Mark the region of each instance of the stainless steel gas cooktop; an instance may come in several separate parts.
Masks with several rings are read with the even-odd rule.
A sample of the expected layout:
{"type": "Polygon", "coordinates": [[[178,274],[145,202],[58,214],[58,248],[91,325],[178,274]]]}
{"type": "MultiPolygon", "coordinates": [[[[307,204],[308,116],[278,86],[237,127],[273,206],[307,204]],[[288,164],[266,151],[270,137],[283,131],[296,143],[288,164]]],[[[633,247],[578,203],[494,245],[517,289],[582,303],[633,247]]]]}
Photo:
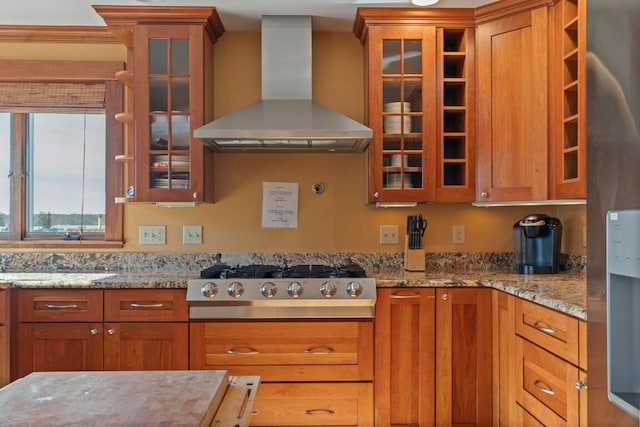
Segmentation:
{"type": "Polygon", "coordinates": [[[358,264],[347,264],[339,266],[331,266],[314,264],[285,267],[270,265],[253,265],[230,267],[224,264],[217,264],[201,271],[201,278],[188,281],[187,298],[190,308],[190,318],[195,319],[230,319],[351,318],[372,318],[375,312],[376,290],[375,279],[366,277],[365,271],[358,264]]]}

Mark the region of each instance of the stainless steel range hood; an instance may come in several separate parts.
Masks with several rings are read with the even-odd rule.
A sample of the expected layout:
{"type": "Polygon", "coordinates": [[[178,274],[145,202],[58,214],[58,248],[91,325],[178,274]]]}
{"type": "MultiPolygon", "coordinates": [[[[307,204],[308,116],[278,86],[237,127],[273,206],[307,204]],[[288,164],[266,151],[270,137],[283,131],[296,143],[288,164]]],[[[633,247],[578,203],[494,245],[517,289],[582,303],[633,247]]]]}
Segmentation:
{"type": "Polygon", "coordinates": [[[194,131],[194,137],[203,141],[218,151],[280,151],[362,152],[372,137],[371,129],[312,100],[311,60],[312,56],[311,16],[262,16],[262,100],[200,127],[194,131]]]}

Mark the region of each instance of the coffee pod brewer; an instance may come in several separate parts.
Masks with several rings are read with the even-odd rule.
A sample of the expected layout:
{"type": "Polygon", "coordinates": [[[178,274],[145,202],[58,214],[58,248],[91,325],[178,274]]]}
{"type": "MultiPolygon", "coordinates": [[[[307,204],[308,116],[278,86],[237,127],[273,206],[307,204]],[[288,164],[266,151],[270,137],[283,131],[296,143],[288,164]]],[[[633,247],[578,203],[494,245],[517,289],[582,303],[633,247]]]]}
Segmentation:
{"type": "Polygon", "coordinates": [[[543,214],[530,214],[516,222],[513,227],[515,258],[518,274],[541,274],[558,273],[560,269],[560,257],[562,233],[562,226],[560,220],[543,214]]]}

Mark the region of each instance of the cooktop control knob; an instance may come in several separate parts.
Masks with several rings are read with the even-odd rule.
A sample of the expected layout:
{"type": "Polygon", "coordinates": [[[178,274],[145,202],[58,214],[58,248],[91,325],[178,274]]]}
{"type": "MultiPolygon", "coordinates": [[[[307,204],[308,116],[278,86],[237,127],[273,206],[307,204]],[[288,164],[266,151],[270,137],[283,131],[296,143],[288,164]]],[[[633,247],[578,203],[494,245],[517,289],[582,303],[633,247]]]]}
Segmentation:
{"type": "Polygon", "coordinates": [[[218,288],[216,284],[212,282],[207,282],[202,285],[201,290],[202,295],[209,298],[212,298],[216,296],[218,292],[218,288]]]}
{"type": "Polygon", "coordinates": [[[227,290],[228,293],[231,297],[238,298],[243,295],[244,291],[244,286],[239,282],[233,282],[228,285],[227,290]]]}
{"type": "Polygon", "coordinates": [[[302,284],[296,281],[295,281],[293,282],[292,282],[288,285],[287,290],[288,294],[293,298],[298,298],[303,294],[304,288],[302,284]]]}
{"type": "Polygon", "coordinates": [[[320,290],[321,294],[327,298],[331,298],[335,295],[337,291],[337,287],[335,283],[330,281],[326,281],[328,282],[325,282],[321,285],[320,290]]]}
{"type": "Polygon", "coordinates": [[[355,298],[361,295],[363,291],[363,287],[361,283],[356,281],[353,281],[348,284],[346,289],[348,294],[353,298],[355,298]]]}
{"type": "Polygon", "coordinates": [[[275,296],[277,292],[277,286],[272,282],[265,282],[261,287],[260,289],[263,296],[267,298],[271,298],[275,296]]]}

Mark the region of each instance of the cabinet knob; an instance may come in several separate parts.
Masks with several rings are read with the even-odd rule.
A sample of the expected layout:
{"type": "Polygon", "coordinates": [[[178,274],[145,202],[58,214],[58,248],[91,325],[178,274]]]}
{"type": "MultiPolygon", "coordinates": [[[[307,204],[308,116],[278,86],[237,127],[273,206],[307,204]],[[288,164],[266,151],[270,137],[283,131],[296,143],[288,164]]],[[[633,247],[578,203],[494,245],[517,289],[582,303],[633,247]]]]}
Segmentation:
{"type": "Polygon", "coordinates": [[[487,192],[483,192],[479,195],[482,196],[480,197],[484,199],[488,197],[488,193],[487,192]]]}
{"type": "Polygon", "coordinates": [[[98,334],[98,330],[97,328],[94,328],[90,329],[90,334],[92,335],[96,335],[98,334]]]}
{"type": "Polygon", "coordinates": [[[379,196],[379,192],[375,192],[373,195],[373,196],[376,200],[379,196]]]}
{"type": "Polygon", "coordinates": [[[448,295],[447,293],[443,293],[441,296],[441,298],[444,302],[445,301],[448,299],[448,295]]]}
{"type": "Polygon", "coordinates": [[[579,380],[575,383],[575,386],[577,390],[588,389],[588,384],[587,382],[583,382],[579,380]]]}
{"type": "Polygon", "coordinates": [[[198,192],[194,192],[192,195],[193,199],[197,199],[199,198],[199,194],[198,192]]]}
{"type": "Polygon", "coordinates": [[[115,330],[113,328],[109,328],[108,330],[107,328],[107,332],[109,335],[113,335],[115,334],[115,330]]]}

